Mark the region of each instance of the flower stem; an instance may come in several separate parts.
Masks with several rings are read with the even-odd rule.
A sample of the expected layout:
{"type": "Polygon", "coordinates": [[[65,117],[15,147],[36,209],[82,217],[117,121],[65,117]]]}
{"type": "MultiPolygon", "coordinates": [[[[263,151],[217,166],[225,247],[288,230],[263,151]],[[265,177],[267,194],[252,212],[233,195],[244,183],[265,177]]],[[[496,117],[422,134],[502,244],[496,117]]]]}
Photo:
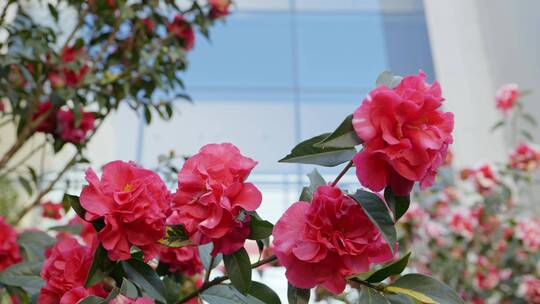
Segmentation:
{"type": "Polygon", "coordinates": [[[214,265],[213,265],[215,261],[215,257],[213,256],[212,256],[209,264],[208,269],[205,274],[204,283],[207,283],[209,280],[212,269],[214,265]]]}
{"type": "Polygon", "coordinates": [[[331,186],[334,187],[353,165],[353,161],[351,160],[344,168],[335,179],[332,183],[331,186]]]}

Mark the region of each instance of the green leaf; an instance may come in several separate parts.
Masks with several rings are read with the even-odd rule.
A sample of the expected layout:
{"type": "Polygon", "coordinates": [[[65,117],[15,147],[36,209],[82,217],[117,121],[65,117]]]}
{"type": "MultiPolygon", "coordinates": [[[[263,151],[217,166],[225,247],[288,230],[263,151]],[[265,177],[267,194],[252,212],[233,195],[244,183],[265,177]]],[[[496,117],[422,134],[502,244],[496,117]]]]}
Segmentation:
{"type": "Polygon", "coordinates": [[[309,303],[310,295],[310,289],[306,289],[298,288],[288,283],[287,296],[289,304],[307,304],[309,303]]]}
{"type": "Polygon", "coordinates": [[[277,292],[274,291],[266,285],[264,284],[259,282],[253,281],[249,295],[256,298],[265,304],[281,304],[281,303],[279,296],[275,293],[277,292]]]}
{"type": "Polygon", "coordinates": [[[40,276],[42,264],[41,262],[27,262],[15,264],[3,270],[0,274],[0,283],[4,284],[4,285],[20,287],[22,288],[30,294],[37,293],[45,283],[40,276]]]}
{"type": "Polygon", "coordinates": [[[23,254],[26,261],[31,262],[43,261],[45,259],[44,255],[44,251],[55,243],[55,239],[51,237],[46,233],[41,231],[27,231],[19,234],[17,238],[17,242],[23,250],[23,254]]]}
{"type": "Polygon", "coordinates": [[[186,246],[191,244],[183,225],[176,225],[172,226],[167,226],[166,231],[166,236],[158,242],[164,245],[170,247],[174,248],[178,248],[186,246]]]}
{"type": "Polygon", "coordinates": [[[106,300],[100,297],[91,295],[83,299],[82,301],[76,303],[79,304],[105,304],[106,302],[106,300]]]}
{"type": "Polygon", "coordinates": [[[358,190],[355,194],[350,195],[364,210],[372,222],[376,225],[390,247],[392,253],[394,253],[396,241],[397,241],[397,235],[393,221],[390,215],[385,202],[380,199],[376,194],[362,190],[358,190]]]}
{"type": "Polygon", "coordinates": [[[354,148],[323,148],[315,147],[314,145],[330,135],[330,133],[325,133],[302,142],[293,148],[290,154],[289,154],[278,162],[293,163],[312,164],[330,167],[336,166],[340,164],[351,160],[357,152],[354,148]]]}
{"type": "Polygon", "coordinates": [[[248,304],[246,296],[243,295],[232,286],[227,284],[222,284],[220,285],[216,285],[209,288],[201,294],[202,299],[210,304],[248,304]]]}
{"type": "Polygon", "coordinates": [[[310,183],[308,187],[303,187],[303,189],[299,200],[302,201],[310,202],[314,193],[319,186],[326,185],[326,181],[324,179],[316,169],[314,169],[311,173],[307,174],[307,175],[309,179],[310,183]]]}
{"type": "Polygon", "coordinates": [[[247,239],[255,240],[259,240],[264,239],[268,237],[272,234],[273,226],[273,224],[268,221],[264,220],[261,220],[255,217],[251,217],[250,223],[250,234],[247,239]]]}
{"type": "Polygon", "coordinates": [[[382,268],[376,271],[369,276],[366,281],[370,283],[377,283],[382,281],[391,276],[395,275],[399,275],[406,267],[411,253],[409,252],[408,254],[393,262],[386,265],[382,268]]]}
{"type": "Polygon", "coordinates": [[[167,303],[177,303],[180,296],[181,284],[169,276],[165,276],[163,279],[164,287],[165,285],[167,303]]]}
{"type": "Polygon", "coordinates": [[[139,290],[138,290],[137,286],[130,281],[125,278],[122,279],[122,284],[120,288],[120,293],[125,296],[131,298],[136,298],[140,296],[139,290]]]}
{"type": "Polygon", "coordinates": [[[49,11],[53,17],[56,23],[57,21],[58,23],[58,13],[56,9],[53,5],[49,3],[48,6],[49,11]]]}
{"type": "Polygon", "coordinates": [[[409,297],[405,295],[397,294],[385,294],[385,298],[387,299],[389,303],[394,304],[417,304],[417,302],[409,297]]]}
{"type": "Polygon", "coordinates": [[[389,303],[382,294],[378,291],[371,288],[365,286],[361,286],[359,289],[360,295],[359,293],[359,298],[358,303],[367,304],[387,304],[389,303]]]}
{"type": "Polygon", "coordinates": [[[384,192],[384,197],[394,215],[394,221],[396,222],[405,214],[408,209],[410,205],[410,196],[397,196],[391,191],[390,187],[387,187],[384,192]]]}
{"type": "Polygon", "coordinates": [[[439,303],[442,304],[464,304],[464,301],[460,298],[458,294],[445,284],[428,276],[419,274],[408,274],[398,279],[392,284],[386,287],[385,291],[406,295],[422,303],[431,304],[439,303]]]}
{"type": "Polygon", "coordinates": [[[523,129],[521,129],[520,132],[526,139],[530,141],[534,141],[534,139],[533,135],[529,132],[523,129]]]}
{"type": "MultiPolygon", "coordinates": [[[[85,220],[85,216],[86,212],[80,203],[79,197],[74,195],[64,194],[62,201],[63,205],[68,205],[68,203],[71,207],[81,219],[85,220]]],[[[102,219],[100,219],[90,222],[98,232],[104,227],[104,223],[102,219]]]]}
{"type": "Polygon", "coordinates": [[[499,121],[494,125],[491,127],[490,132],[493,132],[499,128],[505,125],[505,121],[504,120],[500,120],[502,121],[499,121]]]}
{"type": "Polygon", "coordinates": [[[127,278],[141,286],[144,291],[151,297],[161,302],[166,302],[165,297],[165,291],[163,283],[157,274],[150,266],[143,262],[139,260],[133,258],[126,261],[122,261],[121,264],[127,278]]]}
{"type": "Polygon", "coordinates": [[[69,225],[54,226],[50,228],[49,229],[49,230],[63,232],[67,232],[73,235],[80,235],[82,231],[83,228],[81,224],[67,224],[69,225]]]}
{"type": "Polygon", "coordinates": [[[247,252],[243,247],[241,249],[233,253],[234,254],[224,255],[223,259],[227,273],[234,287],[243,294],[247,294],[250,290],[251,284],[251,277],[252,273],[251,268],[251,263],[247,252]]]}
{"type": "Polygon", "coordinates": [[[337,129],[321,141],[315,144],[315,147],[324,148],[351,148],[357,146],[363,142],[357,135],[353,127],[352,121],[353,117],[352,114],[347,116],[343,122],[339,125],[337,129]]]}
{"type": "Polygon", "coordinates": [[[20,183],[21,184],[28,195],[31,196],[33,192],[33,189],[29,181],[25,178],[21,176],[19,176],[18,179],[20,183]]]}
{"type": "Polygon", "coordinates": [[[523,118],[533,126],[538,126],[538,124],[536,120],[531,114],[527,113],[523,113],[522,116],[523,118]]]}
{"type": "Polygon", "coordinates": [[[403,78],[404,77],[394,75],[392,72],[388,71],[383,71],[378,77],[376,81],[376,86],[384,85],[390,88],[394,88],[400,83],[403,78]]]}
{"type": "MultiPolygon", "coordinates": [[[[198,246],[199,255],[202,263],[207,272],[210,268],[210,263],[212,259],[211,253],[213,249],[213,244],[211,243],[210,243],[198,246]]],[[[221,263],[222,258],[223,260],[223,254],[219,254],[214,257],[214,261],[211,266],[212,270],[214,268],[221,263]]]]}
{"type": "Polygon", "coordinates": [[[116,263],[110,260],[107,252],[105,248],[100,244],[97,248],[94,254],[93,260],[85,283],[85,287],[89,287],[94,285],[100,282],[113,270],[116,265],[116,263]]]}

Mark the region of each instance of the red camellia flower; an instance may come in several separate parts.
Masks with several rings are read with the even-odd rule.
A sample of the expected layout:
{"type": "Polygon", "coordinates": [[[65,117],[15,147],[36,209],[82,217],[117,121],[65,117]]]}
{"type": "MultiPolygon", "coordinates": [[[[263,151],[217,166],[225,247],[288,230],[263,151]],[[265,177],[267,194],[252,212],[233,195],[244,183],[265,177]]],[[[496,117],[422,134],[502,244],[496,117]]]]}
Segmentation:
{"type": "Polygon", "coordinates": [[[95,129],[95,120],[94,113],[90,112],[81,112],[81,119],[78,125],[76,124],[75,115],[73,111],[70,109],[68,110],[60,110],[57,114],[57,118],[59,129],[59,135],[62,140],[72,143],[77,144],[81,143],[85,141],[89,133],[95,129]]]}
{"type": "Polygon", "coordinates": [[[101,181],[91,168],[86,171],[86,179],[89,185],[84,188],[80,196],[81,206],[87,211],[86,220],[93,221],[103,217],[105,227],[97,234],[104,248],[108,250],[109,257],[113,260],[126,260],[131,257],[130,250],[132,244],[143,250],[146,262],[160,253],[161,245],[157,242],[165,236],[165,220],[169,212],[170,193],[161,179],[156,173],[138,166],[130,162],[114,161],[104,165],[101,181]]]}
{"type": "Polygon", "coordinates": [[[120,294],[114,299],[109,303],[112,304],[152,304],[156,303],[151,299],[145,298],[140,298],[132,299],[120,294]]]}
{"type": "Polygon", "coordinates": [[[73,69],[67,66],[67,64],[75,61],[85,54],[85,50],[81,48],[76,49],[71,47],[67,47],[62,50],[60,57],[63,63],[61,68],[53,70],[48,73],[47,77],[51,83],[54,88],[59,88],[64,86],[75,87],[82,81],[89,70],[89,66],[85,64],[77,70],[73,70],[73,69]]]}
{"type": "Polygon", "coordinates": [[[106,295],[102,285],[99,284],[87,289],[84,288],[88,273],[93,257],[93,251],[91,247],[84,246],[80,244],[73,238],[68,238],[58,242],[51,248],[45,251],[46,260],[41,271],[41,276],[45,282],[45,286],[41,289],[38,300],[39,304],[73,304],[72,299],[80,299],[91,294],[101,296],[106,295]]]}
{"type": "Polygon", "coordinates": [[[236,251],[242,247],[250,232],[249,224],[250,216],[243,211],[255,211],[261,203],[262,196],[259,190],[251,183],[244,182],[257,162],[241,155],[237,147],[229,143],[223,144],[210,144],[201,148],[199,152],[188,159],[184,164],[178,175],[178,189],[173,201],[173,212],[166,222],[171,225],[183,225],[192,243],[198,245],[213,242],[214,247],[212,252],[214,256],[220,253],[228,254],[236,251]]]}
{"type": "Polygon", "coordinates": [[[392,89],[385,86],[380,86],[369,93],[360,106],[353,114],[353,126],[358,136],[364,143],[364,149],[355,156],[353,160],[356,166],[356,173],[362,185],[374,191],[379,191],[389,186],[396,195],[408,195],[415,181],[419,181],[422,189],[432,185],[436,174],[436,170],[445,160],[449,145],[453,140],[451,133],[453,129],[453,114],[439,110],[443,100],[439,84],[435,82],[430,85],[425,82],[425,73],[418,74],[405,77],[396,88],[392,89]]]}
{"type": "Polygon", "coordinates": [[[230,0],[209,0],[210,10],[209,14],[210,18],[214,19],[218,19],[226,16],[230,14],[229,9],[231,2],[230,0]]]}
{"type": "Polygon", "coordinates": [[[520,94],[518,88],[518,84],[505,84],[499,88],[496,94],[496,104],[497,108],[501,110],[505,114],[514,108],[515,102],[519,98],[520,94]]]}
{"type": "Polygon", "coordinates": [[[52,203],[51,201],[47,201],[47,202],[41,204],[42,208],[42,216],[46,218],[56,219],[60,219],[62,216],[60,211],[64,208],[63,207],[61,203],[52,203]]]}
{"type": "Polygon", "coordinates": [[[291,284],[300,288],[311,288],[319,284],[333,293],[341,293],[346,285],[346,277],[358,273],[368,271],[371,263],[383,263],[394,258],[390,248],[377,228],[370,220],[361,207],[351,198],[343,193],[339,188],[328,186],[319,186],[315,192],[311,203],[300,201],[289,207],[275,225],[273,232],[274,242],[274,251],[281,265],[286,268],[286,277],[291,284]]]}
{"type": "Polygon", "coordinates": [[[145,31],[148,32],[152,32],[155,28],[155,23],[151,20],[153,19],[147,18],[143,18],[145,19],[141,19],[141,21],[144,25],[145,27],[145,31]]]}
{"type": "Polygon", "coordinates": [[[169,23],[167,26],[168,31],[175,36],[183,41],[185,49],[189,51],[193,48],[195,41],[195,34],[189,22],[187,22],[181,14],[177,14],[174,18],[173,22],[169,23]]]}
{"type": "Polygon", "coordinates": [[[202,273],[204,269],[199,256],[198,249],[196,246],[188,246],[179,248],[175,248],[167,247],[163,246],[159,259],[161,263],[167,264],[169,271],[174,273],[176,272],[193,276],[193,275],[202,273]]]}
{"type": "Polygon", "coordinates": [[[6,223],[4,217],[0,216],[0,272],[12,265],[21,262],[22,258],[20,254],[20,249],[17,243],[17,232],[13,227],[6,223]]]}
{"type": "Polygon", "coordinates": [[[34,121],[38,119],[42,119],[42,122],[36,127],[35,131],[53,134],[56,128],[56,115],[53,103],[51,101],[47,101],[39,104],[37,112],[33,115],[32,120],[34,121]],[[41,118],[44,114],[48,116],[45,118],[41,118]]]}
{"type": "Polygon", "coordinates": [[[540,161],[540,152],[525,144],[520,144],[516,149],[510,156],[510,164],[512,168],[524,171],[529,172],[533,171],[539,167],[540,161]]]}

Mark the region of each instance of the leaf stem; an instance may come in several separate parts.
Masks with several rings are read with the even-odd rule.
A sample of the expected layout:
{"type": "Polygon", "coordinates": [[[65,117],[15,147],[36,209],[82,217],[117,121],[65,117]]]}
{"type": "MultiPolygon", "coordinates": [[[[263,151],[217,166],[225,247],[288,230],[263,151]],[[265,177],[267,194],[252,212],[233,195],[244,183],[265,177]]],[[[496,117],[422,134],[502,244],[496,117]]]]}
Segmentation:
{"type": "Polygon", "coordinates": [[[334,187],[353,165],[353,161],[351,159],[344,168],[335,179],[332,183],[331,186],[334,187]]]}
{"type": "Polygon", "coordinates": [[[213,256],[211,256],[210,262],[208,268],[208,269],[205,274],[204,283],[207,283],[209,280],[212,269],[214,265],[213,265],[215,261],[215,257],[213,256]]]}

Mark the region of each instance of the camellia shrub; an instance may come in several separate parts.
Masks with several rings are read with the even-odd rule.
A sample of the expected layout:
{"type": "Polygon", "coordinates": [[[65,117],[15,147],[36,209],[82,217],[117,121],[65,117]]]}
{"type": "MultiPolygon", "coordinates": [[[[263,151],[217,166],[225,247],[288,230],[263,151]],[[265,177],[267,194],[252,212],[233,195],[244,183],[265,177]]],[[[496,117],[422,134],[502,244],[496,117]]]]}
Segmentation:
{"type": "Polygon", "coordinates": [[[419,192],[414,195],[414,203],[398,226],[402,233],[401,248],[408,250],[424,248],[411,257],[410,266],[420,272],[431,274],[442,280],[454,289],[469,303],[479,304],[498,303],[540,303],[540,218],[529,211],[531,207],[526,206],[528,190],[540,165],[540,151],[536,148],[528,131],[514,126],[536,126],[535,120],[524,110],[524,106],[519,99],[524,94],[518,90],[517,85],[504,85],[497,93],[496,106],[501,110],[503,119],[495,125],[495,129],[507,126],[518,144],[503,163],[486,163],[474,168],[453,169],[450,158],[440,172],[442,178],[429,191],[419,192]]]}
{"type": "Polygon", "coordinates": [[[60,216],[60,207],[44,201],[50,191],[60,188],[70,169],[88,167],[87,145],[107,117],[121,106],[131,108],[149,124],[155,114],[164,119],[170,119],[174,113],[173,100],[189,99],[182,78],[188,66],[188,54],[194,49],[197,34],[208,37],[211,26],[228,15],[231,3],[227,0],[219,0],[201,4],[196,1],[185,1],[181,7],[173,1],[78,0],[42,1],[17,1],[9,0],[0,5],[0,30],[6,38],[0,42],[0,126],[2,134],[0,157],[0,210],[8,222],[18,225],[34,208],[42,206],[44,214],[54,218],[60,216]],[[45,171],[43,161],[27,161],[35,158],[51,159],[59,154],[54,160],[66,163],[56,172],[45,171]],[[9,192],[15,186],[27,192],[19,197],[9,192]]]}
{"type": "MultiPolygon", "coordinates": [[[[453,115],[441,109],[443,100],[439,83],[426,83],[424,72],[399,78],[386,71],[378,78],[376,88],[369,93],[354,112],[343,120],[336,130],[313,137],[298,144],[280,161],[331,167],[346,164],[333,181],[327,181],[315,170],[309,175],[310,183],[274,225],[256,212],[265,201],[257,186],[249,181],[249,173],[258,164],[231,143],[207,144],[186,160],[176,175],[176,188],[167,187],[161,176],[132,162],[113,161],[105,165],[99,174],[89,167],[86,171],[86,184],[80,193],[65,194],[63,202],[78,215],[66,226],[53,227],[55,232],[26,231],[20,233],[2,220],[2,236],[0,280],[6,297],[17,303],[198,303],[202,301],[213,304],[240,303],[280,303],[280,299],[272,289],[252,277],[252,271],[269,265],[285,267],[289,303],[308,303],[312,289],[323,289],[337,299],[351,289],[357,290],[357,303],[464,303],[461,297],[447,285],[427,275],[415,273],[402,274],[410,255],[400,255],[396,225],[409,215],[410,192],[417,182],[424,190],[434,183],[438,169],[447,157],[448,147],[452,142],[453,115]],[[339,188],[340,179],[353,167],[359,180],[357,192],[351,193],[339,188]],[[247,240],[255,241],[260,252],[256,257],[250,257],[247,240]],[[215,268],[219,268],[224,275],[216,275],[215,268]]],[[[47,214],[56,215],[56,208],[47,208],[47,214]]]]}

